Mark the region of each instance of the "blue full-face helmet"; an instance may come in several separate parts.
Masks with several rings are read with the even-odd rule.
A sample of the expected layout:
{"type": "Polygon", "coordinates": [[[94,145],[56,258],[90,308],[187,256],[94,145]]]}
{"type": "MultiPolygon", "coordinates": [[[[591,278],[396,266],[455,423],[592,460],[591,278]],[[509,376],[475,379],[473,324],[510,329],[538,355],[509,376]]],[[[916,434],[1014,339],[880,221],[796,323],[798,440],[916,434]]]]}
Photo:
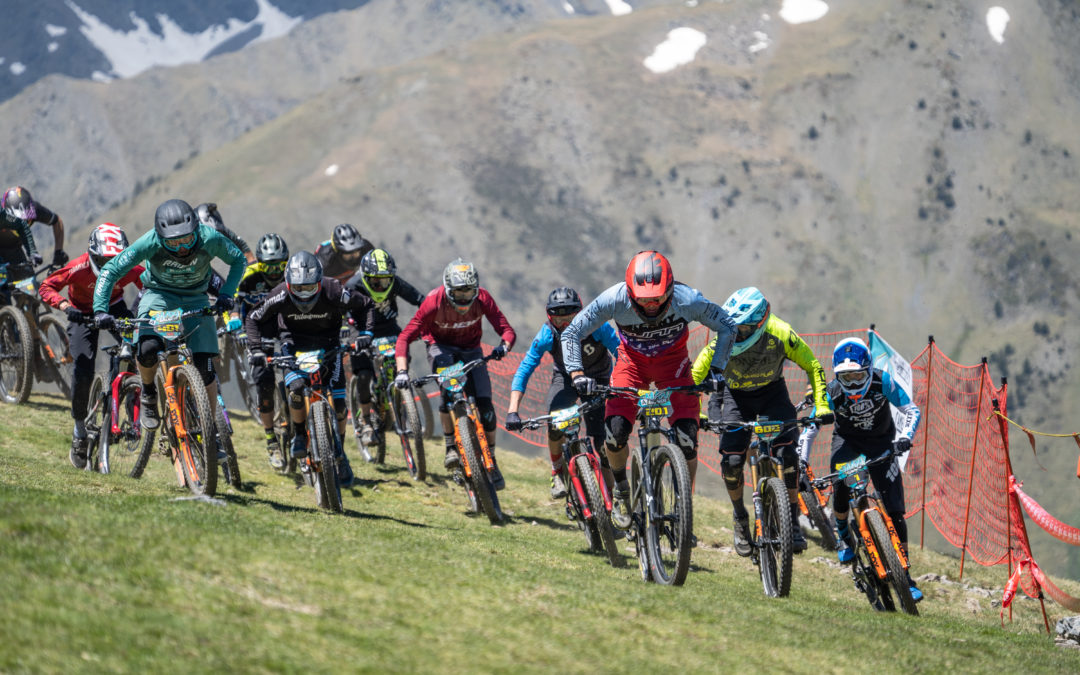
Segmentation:
{"type": "Polygon", "coordinates": [[[848,397],[857,399],[864,395],[868,389],[871,381],[872,358],[869,349],[863,341],[857,338],[847,338],[839,342],[834,349],[833,356],[833,370],[842,389],[848,397]]]}
{"type": "Polygon", "coordinates": [[[727,300],[723,306],[736,325],[737,331],[731,354],[736,356],[755,344],[760,338],[763,333],[770,314],[770,304],[759,290],[755,287],[747,287],[735,291],[727,300]]]}

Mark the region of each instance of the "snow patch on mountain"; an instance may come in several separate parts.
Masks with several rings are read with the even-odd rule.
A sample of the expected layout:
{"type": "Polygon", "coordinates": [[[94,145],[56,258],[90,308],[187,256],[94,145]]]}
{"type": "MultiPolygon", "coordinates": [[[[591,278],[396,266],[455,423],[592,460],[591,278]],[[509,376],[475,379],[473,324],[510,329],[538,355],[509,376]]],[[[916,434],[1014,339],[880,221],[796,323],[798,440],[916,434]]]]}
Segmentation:
{"type": "Polygon", "coordinates": [[[225,25],[214,25],[199,33],[186,33],[166,13],[154,16],[160,29],[159,34],[151,29],[148,21],[131,11],[130,17],[136,28],[130,31],[115,29],[81,8],[72,0],[66,0],[66,4],[79,18],[82,24],[78,30],[106,57],[113,69],[108,73],[94,72],[93,79],[101,81],[114,77],[127,78],[154,66],[162,65],[171,66],[201,61],[224,42],[253,28],[261,29],[254,42],[275,38],[287,33],[302,21],[302,17],[291,17],[278,9],[267,0],[255,0],[259,11],[253,21],[245,22],[231,17],[225,25]]]}

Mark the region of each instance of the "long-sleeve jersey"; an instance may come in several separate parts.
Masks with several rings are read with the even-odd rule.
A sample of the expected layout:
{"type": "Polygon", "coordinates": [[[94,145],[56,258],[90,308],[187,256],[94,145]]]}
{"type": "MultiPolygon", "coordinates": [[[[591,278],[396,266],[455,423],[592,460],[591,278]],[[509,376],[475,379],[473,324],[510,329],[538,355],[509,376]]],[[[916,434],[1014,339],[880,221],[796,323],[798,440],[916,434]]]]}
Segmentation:
{"type": "Polygon", "coordinates": [[[223,235],[235,245],[245,254],[250,253],[250,247],[245,240],[219,220],[214,220],[211,226],[218,232],[223,235]]]}
{"type": "Polygon", "coordinates": [[[206,294],[212,271],[210,264],[214,258],[219,258],[230,265],[229,275],[221,289],[221,294],[230,297],[234,296],[246,265],[245,257],[236,246],[212,227],[199,225],[199,247],[185,258],[178,258],[165,248],[155,230],[151,229],[110,261],[102,268],[95,288],[93,308],[95,312],[107,311],[108,303],[114,285],[139,263],[146,262],[146,269],[141,276],[145,288],[185,296],[206,294]]]}
{"type": "MultiPolygon", "coordinates": [[[[401,329],[397,322],[398,312],[397,299],[400,298],[406,302],[418,307],[424,299],[423,294],[410,284],[399,277],[395,277],[386,297],[383,301],[375,303],[373,335],[377,337],[385,337],[399,334],[401,329]]],[[[363,274],[358,272],[344,285],[352,292],[370,296],[368,291],[363,282],[363,274]]]]}
{"type": "MultiPolygon", "coordinates": [[[[754,391],[783,378],[783,365],[785,360],[791,360],[806,372],[812,389],[816,415],[823,415],[830,411],[826,390],[825,373],[820,363],[804,340],[785,322],[772,313],[761,336],[751,347],[729,359],[724,374],[728,386],[733,392],[754,391]]],[[[703,382],[712,362],[716,341],[715,337],[699,353],[692,367],[692,373],[695,383],[703,382]]]]}
{"type": "MultiPolygon", "coordinates": [[[[39,294],[43,301],[53,307],[59,308],[64,299],[60,292],[67,287],[68,302],[81,312],[90,313],[93,309],[93,294],[97,277],[90,263],[88,253],[77,257],[45,279],[40,286],[39,294]]],[[[110,307],[122,298],[124,288],[131,283],[141,290],[143,285],[139,277],[145,270],[142,266],[136,265],[113,287],[109,302],[110,307]]]]}
{"type": "Polygon", "coordinates": [[[901,386],[894,381],[887,372],[874,368],[872,372],[872,380],[866,393],[855,401],[844,393],[838,380],[831,381],[826,388],[835,416],[834,433],[844,438],[871,439],[880,439],[884,442],[891,442],[895,437],[902,436],[912,440],[921,418],[921,412],[901,386]],[[898,432],[890,409],[890,403],[897,408],[904,418],[898,432]]]}
{"type": "Polygon", "coordinates": [[[267,275],[264,263],[257,262],[247,266],[241,280],[238,285],[236,295],[237,299],[244,304],[250,306],[256,305],[268,296],[272,289],[282,282],[283,277],[280,273],[275,281],[267,275]]]}
{"type": "Polygon", "coordinates": [[[40,222],[50,226],[55,224],[59,218],[56,214],[35,200],[33,203],[36,215],[32,222],[11,216],[0,210],[0,249],[9,249],[22,247],[30,257],[38,253],[31,230],[33,222],[40,222]]]}
{"type": "MultiPolygon", "coordinates": [[[[315,249],[314,254],[323,266],[324,277],[332,277],[344,284],[357,272],[358,263],[351,266],[345,263],[341,256],[334,248],[331,240],[326,240],[315,249]]],[[[360,257],[374,249],[374,245],[365,238],[361,236],[360,257]]]]}
{"type": "Polygon", "coordinates": [[[363,330],[371,330],[374,304],[366,295],[350,293],[335,279],[324,277],[318,299],[309,310],[301,310],[292,300],[284,282],[275,287],[265,300],[248,313],[244,325],[249,342],[253,346],[260,345],[269,338],[276,337],[283,342],[291,342],[299,352],[335,348],[340,344],[339,332],[346,312],[353,311],[359,312],[364,318],[363,330]]]}
{"type": "Polygon", "coordinates": [[[712,367],[723,370],[727,364],[735,331],[735,325],[722,307],[708,300],[697,290],[680,283],[674,285],[669,306],[660,319],[647,323],[635,310],[624,281],[606,290],[581,311],[561,334],[561,342],[567,372],[582,370],[581,339],[591,334],[603,323],[611,319],[615,322],[623,347],[648,357],[679,348],[685,348],[689,333],[688,322],[697,321],[717,333],[718,347],[714,349],[712,367]]]}
{"type": "Polygon", "coordinates": [[[480,347],[483,329],[481,321],[485,316],[510,349],[516,340],[516,333],[498,307],[491,295],[483,288],[479,288],[477,297],[463,314],[447,298],[443,287],[439,286],[429,292],[420,305],[415,315],[399,335],[396,342],[395,357],[406,357],[409,345],[418,338],[422,339],[428,344],[442,344],[462,349],[476,349],[480,347]]]}
{"type": "MultiPolygon", "coordinates": [[[[545,353],[552,353],[554,371],[568,375],[563,358],[561,342],[558,335],[549,322],[545,322],[534,338],[527,353],[518,367],[513,378],[511,390],[525,392],[529,380],[545,353]]],[[[582,341],[583,368],[586,375],[593,377],[605,377],[610,374],[612,366],[611,355],[615,354],[619,345],[619,337],[613,326],[606,322],[582,341]]]]}

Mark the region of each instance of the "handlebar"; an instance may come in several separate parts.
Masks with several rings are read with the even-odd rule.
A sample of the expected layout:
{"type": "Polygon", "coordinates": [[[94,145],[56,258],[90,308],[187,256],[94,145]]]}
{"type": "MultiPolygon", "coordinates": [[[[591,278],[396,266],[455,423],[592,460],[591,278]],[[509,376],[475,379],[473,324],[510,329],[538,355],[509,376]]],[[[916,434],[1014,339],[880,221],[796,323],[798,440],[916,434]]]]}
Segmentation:
{"type": "MultiPolygon", "coordinates": [[[[465,375],[473,369],[481,365],[494,358],[494,354],[489,354],[465,363],[462,367],[461,374],[465,375]]],[[[412,379],[413,386],[420,387],[430,382],[437,381],[440,376],[439,372],[412,379]]]]}
{"type": "MultiPolygon", "coordinates": [[[[536,429],[548,423],[554,418],[554,414],[549,414],[532,418],[521,420],[522,429],[536,429]]],[[[596,396],[583,401],[578,407],[579,414],[583,414],[592,410],[605,402],[604,396],[596,396]]]]}
{"type": "Polygon", "coordinates": [[[782,421],[778,420],[754,420],[743,422],[728,422],[714,421],[710,420],[705,423],[705,428],[716,433],[721,433],[725,431],[732,431],[742,429],[753,430],[753,428],[763,422],[771,424],[779,424],[783,425],[783,430],[794,428],[802,428],[810,426],[821,426],[825,424],[819,417],[801,417],[782,421]]]}
{"type": "MultiPolygon", "coordinates": [[[[841,470],[815,479],[813,482],[814,487],[821,488],[827,487],[838,479],[841,479],[851,473],[841,470]]],[[[872,460],[867,461],[861,468],[868,468],[872,466],[892,460],[895,456],[895,452],[889,447],[883,454],[872,460]]]]}
{"type": "MultiPolygon", "coordinates": [[[[600,396],[604,398],[609,398],[617,396],[622,396],[638,398],[647,392],[651,392],[654,390],[643,389],[632,387],[618,387],[614,386],[597,384],[594,391],[600,396]]],[[[703,384],[696,384],[694,385],[683,385],[671,387],[661,388],[654,391],[667,392],[698,393],[707,393],[712,391],[710,386],[703,384]]]]}

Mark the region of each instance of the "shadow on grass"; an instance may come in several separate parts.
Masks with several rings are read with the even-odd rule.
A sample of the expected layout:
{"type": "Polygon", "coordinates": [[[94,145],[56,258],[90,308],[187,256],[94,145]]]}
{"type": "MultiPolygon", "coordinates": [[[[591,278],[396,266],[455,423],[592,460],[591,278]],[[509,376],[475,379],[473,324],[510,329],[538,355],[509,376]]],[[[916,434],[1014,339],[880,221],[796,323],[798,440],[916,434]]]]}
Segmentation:
{"type": "Polygon", "coordinates": [[[415,522],[388,516],[367,513],[347,508],[340,514],[330,514],[330,512],[315,506],[302,506],[291,504],[287,504],[271,500],[240,494],[220,494],[215,497],[231,504],[247,506],[254,505],[265,505],[276,511],[284,513],[301,513],[312,514],[321,513],[365,520],[392,522],[411,527],[426,529],[432,527],[425,523],[415,522]]]}
{"type": "Polygon", "coordinates": [[[70,412],[71,408],[71,403],[66,403],[54,402],[51,400],[43,400],[43,398],[36,398],[35,400],[29,401],[26,405],[40,410],[58,412],[70,412]]]}

